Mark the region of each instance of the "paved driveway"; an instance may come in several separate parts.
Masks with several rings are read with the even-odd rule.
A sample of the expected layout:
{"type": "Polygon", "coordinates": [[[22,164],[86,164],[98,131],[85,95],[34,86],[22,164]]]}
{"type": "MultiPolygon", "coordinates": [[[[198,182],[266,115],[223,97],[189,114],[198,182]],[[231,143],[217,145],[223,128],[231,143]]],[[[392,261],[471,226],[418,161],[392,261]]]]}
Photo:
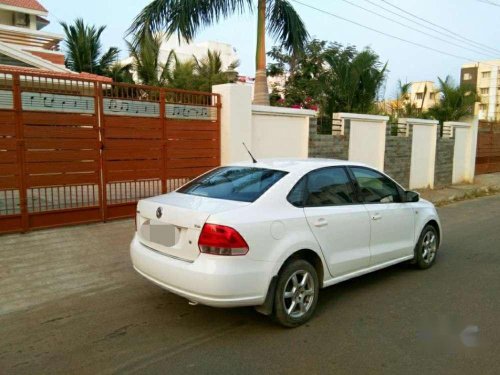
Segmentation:
{"type": "Polygon", "coordinates": [[[131,269],[127,247],[133,231],[133,221],[121,221],[0,237],[0,373],[161,373],[165,374],[214,373],[342,373],[449,374],[464,373],[499,374],[500,363],[500,195],[450,205],[440,210],[445,229],[445,241],[434,268],[420,272],[403,264],[322,290],[316,317],[308,324],[293,330],[281,328],[249,308],[221,310],[202,306],[189,306],[185,300],[161,290],[141,278],[131,269]]]}

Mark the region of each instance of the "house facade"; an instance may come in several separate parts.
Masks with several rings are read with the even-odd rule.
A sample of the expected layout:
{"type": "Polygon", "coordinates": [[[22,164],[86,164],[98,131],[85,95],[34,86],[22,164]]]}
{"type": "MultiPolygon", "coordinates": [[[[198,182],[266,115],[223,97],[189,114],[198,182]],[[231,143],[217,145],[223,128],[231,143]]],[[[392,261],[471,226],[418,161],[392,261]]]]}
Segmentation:
{"type": "Polygon", "coordinates": [[[480,120],[495,121],[500,121],[500,60],[492,60],[488,61],[476,62],[462,65],[460,80],[461,84],[467,84],[472,86],[478,94],[480,98],[479,102],[475,104],[474,111],[474,115],[477,115],[480,120]]]}
{"type": "Polygon", "coordinates": [[[64,54],[60,51],[59,44],[64,39],[62,35],[47,32],[43,30],[50,22],[47,20],[48,12],[37,0],[0,0],[0,65],[30,68],[34,68],[56,72],[67,72],[64,63],[64,54]]]}
{"type": "Polygon", "coordinates": [[[38,0],[0,0],[0,69],[5,72],[35,73],[51,74],[59,76],[75,77],[108,82],[112,79],[87,73],[77,73],[65,68],[65,58],[60,49],[60,43],[65,39],[63,35],[45,31],[44,28],[50,23],[47,18],[49,12],[38,0]]]}
{"type": "Polygon", "coordinates": [[[416,81],[411,83],[410,92],[410,101],[415,107],[423,112],[425,112],[430,108],[437,104],[439,98],[439,94],[436,90],[435,85],[433,81],[416,81]]]}

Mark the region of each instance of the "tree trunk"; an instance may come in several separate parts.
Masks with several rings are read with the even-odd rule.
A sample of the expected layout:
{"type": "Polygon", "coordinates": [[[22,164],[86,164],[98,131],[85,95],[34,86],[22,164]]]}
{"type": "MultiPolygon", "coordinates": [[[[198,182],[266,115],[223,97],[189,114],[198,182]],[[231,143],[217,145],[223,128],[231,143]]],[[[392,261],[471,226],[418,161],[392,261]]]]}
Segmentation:
{"type": "Polygon", "coordinates": [[[254,87],[254,96],[253,103],[260,105],[269,105],[269,94],[267,82],[266,67],[266,58],[265,35],[265,30],[266,0],[258,0],[258,18],[257,37],[256,60],[256,71],[254,87]]]}

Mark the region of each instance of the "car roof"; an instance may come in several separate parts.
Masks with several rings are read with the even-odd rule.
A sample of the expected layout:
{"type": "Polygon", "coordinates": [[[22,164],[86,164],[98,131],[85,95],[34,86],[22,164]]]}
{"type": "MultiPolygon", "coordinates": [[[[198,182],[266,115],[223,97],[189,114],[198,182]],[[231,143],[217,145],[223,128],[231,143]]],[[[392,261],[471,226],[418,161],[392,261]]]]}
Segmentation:
{"type": "Polygon", "coordinates": [[[297,158],[269,158],[265,159],[259,159],[256,164],[251,161],[238,162],[230,164],[230,166],[240,166],[262,168],[280,170],[290,172],[309,170],[325,167],[334,166],[346,166],[350,165],[357,166],[366,166],[366,164],[337,159],[315,158],[307,158],[303,159],[297,158]]]}

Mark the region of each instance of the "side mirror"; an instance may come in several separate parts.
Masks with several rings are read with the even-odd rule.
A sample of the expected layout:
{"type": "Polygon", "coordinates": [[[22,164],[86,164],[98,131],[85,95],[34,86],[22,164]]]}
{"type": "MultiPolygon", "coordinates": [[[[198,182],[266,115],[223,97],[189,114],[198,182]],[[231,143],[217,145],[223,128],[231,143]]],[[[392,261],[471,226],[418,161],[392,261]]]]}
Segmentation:
{"type": "Polygon", "coordinates": [[[419,193],[412,191],[407,191],[405,192],[406,202],[418,202],[420,198],[420,197],[419,193]]]}

